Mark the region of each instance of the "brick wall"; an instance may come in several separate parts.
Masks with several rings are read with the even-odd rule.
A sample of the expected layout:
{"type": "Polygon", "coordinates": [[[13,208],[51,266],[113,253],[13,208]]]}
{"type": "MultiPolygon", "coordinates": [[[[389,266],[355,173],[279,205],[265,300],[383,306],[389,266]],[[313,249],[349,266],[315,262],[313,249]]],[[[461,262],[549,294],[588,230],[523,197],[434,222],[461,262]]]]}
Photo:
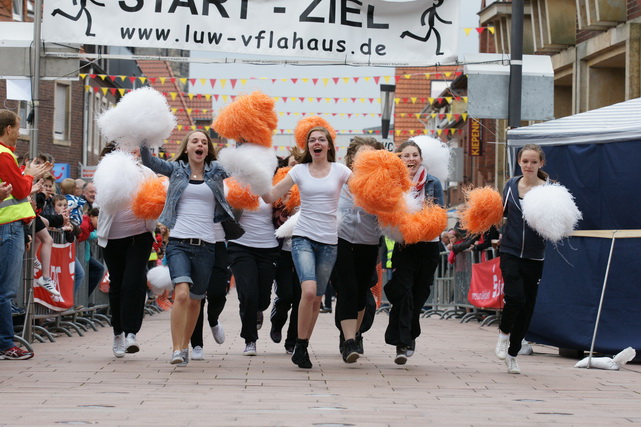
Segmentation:
{"type": "Polygon", "coordinates": [[[0,21],[11,21],[13,20],[12,9],[12,0],[0,0],[0,21]]]}
{"type": "MultiPolygon", "coordinates": [[[[71,107],[70,136],[71,146],[53,144],[53,122],[54,100],[55,83],[51,81],[41,81],[40,88],[39,130],[38,139],[38,152],[48,153],[54,156],[57,163],[69,163],[71,176],[75,178],[79,175],[77,165],[82,159],[83,123],[84,99],[83,87],[81,82],[73,82],[71,92],[71,107]]],[[[18,140],[16,155],[22,156],[30,152],[30,139],[18,140]]],[[[6,98],[6,84],[4,80],[0,80],[0,99],[4,102],[6,98]]],[[[17,109],[17,101],[6,101],[6,107],[13,110],[17,109]]]]}
{"type": "MultiPolygon", "coordinates": [[[[393,136],[395,144],[398,145],[407,140],[411,135],[403,131],[418,130],[424,129],[424,125],[414,116],[419,113],[427,106],[427,101],[421,102],[420,98],[428,99],[431,95],[431,83],[435,78],[436,74],[440,74],[448,72],[452,72],[452,76],[448,80],[454,80],[454,73],[458,68],[455,66],[443,66],[441,67],[408,67],[396,69],[396,75],[400,77],[396,85],[396,89],[395,98],[404,99],[418,98],[416,103],[406,102],[400,102],[394,106],[394,132],[393,136]],[[426,78],[425,73],[430,73],[430,79],[426,78]],[[410,79],[405,77],[410,75],[410,79]],[[397,136],[397,131],[401,131],[397,136]],[[405,117],[401,117],[404,113],[405,117]]],[[[440,80],[444,79],[442,75],[438,79],[440,80]]]]}
{"type": "Polygon", "coordinates": [[[631,20],[635,18],[641,17],[641,0],[627,0],[627,20],[631,20]]]}

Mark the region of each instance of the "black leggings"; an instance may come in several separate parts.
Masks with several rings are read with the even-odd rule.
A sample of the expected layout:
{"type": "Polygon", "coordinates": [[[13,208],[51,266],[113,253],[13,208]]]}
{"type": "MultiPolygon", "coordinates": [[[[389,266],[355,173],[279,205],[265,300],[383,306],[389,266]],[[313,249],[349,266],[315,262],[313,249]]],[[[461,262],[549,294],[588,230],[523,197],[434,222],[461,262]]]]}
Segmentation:
{"type": "Polygon", "coordinates": [[[110,239],[103,251],[109,274],[110,283],[109,296],[109,303],[112,316],[111,322],[115,336],[123,332],[137,334],[142,325],[147,289],[146,267],[153,241],[151,233],[148,232],[141,234],[120,239],[110,239]]]}
{"type": "Polygon", "coordinates": [[[342,239],[338,239],[337,259],[335,265],[336,280],[332,282],[337,295],[336,307],[338,320],[357,319],[358,312],[364,310],[367,302],[367,293],[376,282],[372,280],[376,273],[376,266],[378,251],[378,245],[354,244],[342,239]]]}
{"type": "Polygon", "coordinates": [[[258,338],[257,325],[257,312],[266,310],[270,304],[272,285],[276,272],[276,267],[280,251],[278,247],[270,248],[254,248],[234,243],[229,243],[228,252],[231,270],[234,275],[239,301],[239,308],[242,326],[240,336],[245,339],[245,343],[256,342],[258,338]]]}
{"type": "MultiPolygon", "coordinates": [[[[214,328],[218,323],[218,319],[224,308],[226,303],[226,296],[229,290],[231,273],[230,271],[227,250],[225,242],[215,242],[215,256],[214,263],[207,290],[207,315],[209,326],[214,328]]],[[[205,299],[202,298],[199,316],[191,337],[191,342],[192,348],[197,346],[204,347],[203,337],[204,311],[205,299]]]]}
{"type": "Polygon", "coordinates": [[[287,321],[288,312],[290,312],[288,328],[285,341],[285,347],[294,347],[297,336],[297,328],[298,310],[301,294],[301,288],[290,251],[281,250],[278,262],[275,280],[276,286],[275,291],[276,295],[273,305],[270,319],[274,330],[281,331],[287,321]]]}
{"type": "Polygon", "coordinates": [[[413,340],[421,334],[420,317],[423,307],[429,296],[435,272],[440,260],[438,242],[419,242],[409,245],[395,244],[392,259],[394,269],[392,277],[384,287],[385,294],[392,305],[389,315],[389,322],[385,334],[385,340],[387,344],[398,346],[409,346],[413,340]]]}
{"type": "Polygon", "coordinates": [[[507,353],[515,358],[521,348],[521,344],[529,327],[535,306],[538,289],[538,284],[541,278],[543,269],[543,261],[520,258],[510,254],[500,253],[500,265],[504,282],[504,300],[505,304],[503,309],[499,328],[503,333],[510,334],[510,346],[507,353]]]}

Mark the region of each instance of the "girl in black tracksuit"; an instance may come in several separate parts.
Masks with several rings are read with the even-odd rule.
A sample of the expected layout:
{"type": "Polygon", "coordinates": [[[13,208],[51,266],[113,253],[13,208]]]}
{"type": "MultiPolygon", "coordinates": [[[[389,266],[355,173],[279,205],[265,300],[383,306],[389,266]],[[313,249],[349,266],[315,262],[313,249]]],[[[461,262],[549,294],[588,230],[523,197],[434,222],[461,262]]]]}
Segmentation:
{"type": "Polygon", "coordinates": [[[517,159],[524,175],[511,178],[506,184],[503,193],[505,222],[500,245],[500,265],[504,282],[504,297],[505,303],[499,327],[499,338],[495,350],[496,356],[500,359],[505,360],[509,373],[516,374],[520,373],[516,358],[530,323],[534,310],[539,282],[542,276],[545,247],[545,240],[525,222],[522,210],[521,201],[527,192],[537,186],[546,184],[549,176],[540,169],[544,164],[545,158],[542,150],[538,145],[528,144],[523,147],[518,154],[517,159]]]}

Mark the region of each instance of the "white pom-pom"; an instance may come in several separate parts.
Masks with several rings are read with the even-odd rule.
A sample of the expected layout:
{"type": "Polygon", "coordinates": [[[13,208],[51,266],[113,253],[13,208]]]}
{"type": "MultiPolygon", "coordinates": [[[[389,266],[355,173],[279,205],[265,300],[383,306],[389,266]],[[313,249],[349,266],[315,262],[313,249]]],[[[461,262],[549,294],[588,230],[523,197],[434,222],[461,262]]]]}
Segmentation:
{"type": "Polygon", "coordinates": [[[130,153],[117,150],[105,156],[99,163],[93,178],[96,189],[96,204],[106,213],[113,214],[129,207],[137,191],[145,176],[135,159],[130,153]]]}
{"type": "Polygon", "coordinates": [[[450,161],[450,149],[447,144],[438,139],[425,135],[419,135],[409,139],[418,144],[422,152],[423,166],[427,169],[428,173],[436,177],[442,182],[446,181],[449,175],[450,161]]]}
{"type": "Polygon", "coordinates": [[[169,268],[165,266],[158,266],[150,269],[147,273],[147,278],[149,287],[155,295],[159,295],[166,291],[172,291],[174,288],[170,275],[169,268]]]}
{"type": "Polygon", "coordinates": [[[97,122],[101,132],[107,140],[116,142],[123,151],[133,151],[142,144],[152,147],[159,147],[163,144],[163,140],[169,137],[176,126],[176,119],[171,111],[166,99],[161,93],[148,86],[131,91],[122,97],[117,105],[104,113],[99,117],[97,122]]]}
{"type": "Polygon", "coordinates": [[[384,227],[381,227],[382,234],[389,239],[394,241],[395,242],[399,243],[403,243],[404,239],[402,234],[398,228],[393,226],[388,226],[384,227]]]}
{"type": "Polygon", "coordinates": [[[406,193],[404,197],[406,206],[406,210],[408,213],[412,213],[420,211],[423,208],[421,200],[414,197],[413,192],[414,191],[410,191],[406,193]]]}
{"type": "Polygon", "coordinates": [[[250,186],[253,193],[258,195],[262,195],[270,192],[272,187],[272,178],[277,165],[277,159],[272,148],[265,147],[250,143],[246,143],[236,148],[229,147],[223,149],[219,152],[218,159],[225,170],[233,177],[242,184],[250,186]]]}
{"type": "Polygon", "coordinates": [[[567,189],[567,188],[557,183],[553,183],[535,187],[526,194],[522,202],[523,215],[527,223],[531,227],[544,238],[553,242],[557,242],[570,235],[575,228],[582,215],[575,204],[572,196],[567,189]]]}
{"type": "Polygon", "coordinates": [[[628,347],[613,357],[614,362],[615,362],[620,366],[622,366],[626,364],[632,360],[636,357],[636,350],[631,347],[628,347]]]}
{"type": "Polygon", "coordinates": [[[297,223],[298,219],[300,215],[300,211],[298,211],[290,217],[277,229],[276,228],[275,234],[277,238],[282,238],[291,237],[293,233],[294,228],[297,223]]]}

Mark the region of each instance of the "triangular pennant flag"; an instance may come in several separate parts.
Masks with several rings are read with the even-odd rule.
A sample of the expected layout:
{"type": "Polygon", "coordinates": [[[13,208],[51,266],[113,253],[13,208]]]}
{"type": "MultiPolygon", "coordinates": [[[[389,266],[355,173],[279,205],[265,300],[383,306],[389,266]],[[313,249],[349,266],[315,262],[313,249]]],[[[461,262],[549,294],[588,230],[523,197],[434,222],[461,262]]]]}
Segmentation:
{"type": "Polygon", "coordinates": [[[246,85],[247,81],[247,79],[240,79],[241,85],[244,86],[246,85]]]}
{"type": "Polygon", "coordinates": [[[80,78],[84,80],[87,75],[88,74],[84,74],[80,73],[79,76],[80,78]]]}
{"type": "Polygon", "coordinates": [[[338,77],[333,77],[332,79],[334,83],[334,84],[338,84],[338,82],[340,78],[338,77]]]}
{"type": "Polygon", "coordinates": [[[107,94],[108,90],[108,88],[104,87],[102,89],[101,87],[102,94],[105,95],[107,94]]]}
{"type": "Polygon", "coordinates": [[[116,94],[117,89],[115,88],[110,88],[110,90],[109,90],[112,95],[115,96],[116,94]]]}
{"type": "Polygon", "coordinates": [[[156,82],[157,78],[155,77],[149,77],[148,79],[151,84],[154,84],[156,82]]]}
{"type": "Polygon", "coordinates": [[[485,27],[477,27],[476,30],[478,34],[481,34],[483,32],[484,28],[485,27]]]}
{"type": "Polygon", "coordinates": [[[224,88],[227,82],[227,79],[220,79],[220,82],[221,88],[224,88]]]}
{"type": "Polygon", "coordinates": [[[189,81],[192,84],[190,85],[195,85],[196,83],[196,79],[194,78],[190,78],[189,81]]]}
{"type": "Polygon", "coordinates": [[[312,78],[312,81],[314,85],[316,85],[319,79],[317,78],[312,78]]]}
{"type": "Polygon", "coordinates": [[[218,79],[208,79],[210,80],[210,84],[212,88],[214,87],[217,80],[218,79]]]}
{"type": "Polygon", "coordinates": [[[203,78],[199,78],[201,79],[198,79],[200,83],[200,84],[204,86],[206,83],[207,79],[203,78]]]}
{"type": "Polygon", "coordinates": [[[218,101],[219,97],[219,95],[217,94],[215,94],[213,95],[215,100],[218,101]]]}
{"type": "Polygon", "coordinates": [[[349,77],[345,77],[342,79],[344,82],[345,83],[349,83],[350,78],[349,77]]]}
{"type": "Polygon", "coordinates": [[[354,83],[358,83],[359,77],[353,77],[354,83]]]}
{"type": "Polygon", "coordinates": [[[412,76],[412,74],[405,74],[402,76],[406,79],[410,79],[412,76]]]}
{"type": "Polygon", "coordinates": [[[230,84],[231,82],[232,89],[234,89],[237,81],[237,79],[230,79],[230,84]]]}
{"type": "Polygon", "coordinates": [[[171,98],[173,99],[171,100],[175,100],[177,95],[177,93],[175,92],[171,92],[169,93],[171,98]]]}
{"type": "Polygon", "coordinates": [[[169,79],[169,80],[171,83],[175,83],[176,82],[176,78],[174,77],[170,78],[169,79]]]}
{"type": "Polygon", "coordinates": [[[327,85],[329,81],[329,79],[327,78],[323,78],[322,80],[325,86],[327,86],[327,85]]]}
{"type": "Polygon", "coordinates": [[[297,78],[292,78],[291,80],[293,84],[296,84],[298,80],[297,78]]]}
{"type": "Polygon", "coordinates": [[[121,89],[123,88],[119,89],[118,90],[118,91],[120,95],[120,96],[124,96],[125,92],[126,92],[125,89],[121,89]]]}
{"type": "Polygon", "coordinates": [[[396,75],[397,76],[394,76],[396,84],[397,83],[398,83],[401,77],[400,75],[396,75]]]}
{"type": "Polygon", "coordinates": [[[464,28],[465,35],[468,36],[469,36],[470,32],[471,32],[472,28],[464,28]]]}
{"type": "Polygon", "coordinates": [[[491,26],[493,27],[487,27],[491,34],[495,34],[495,27],[491,26]]]}
{"type": "Polygon", "coordinates": [[[147,82],[147,77],[143,76],[142,76],[140,77],[139,78],[140,82],[143,84],[145,84],[146,80],[147,82]]]}
{"type": "Polygon", "coordinates": [[[164,77],[159,77],[161,84],[163,84],[164,86],[166,79],[165,77],[164,77]]]}
{"type": "Polygon", "coordinates": [[[466,113],[462,113],[461,116],[463,120],[463,121],[467,121],[468,114],[466,113]]]}
{"type": "Polygon", "coordinates": [[[415,104],[417,100],[417,97],[411,97],[410,99],[412,104],[415,104]]]}

